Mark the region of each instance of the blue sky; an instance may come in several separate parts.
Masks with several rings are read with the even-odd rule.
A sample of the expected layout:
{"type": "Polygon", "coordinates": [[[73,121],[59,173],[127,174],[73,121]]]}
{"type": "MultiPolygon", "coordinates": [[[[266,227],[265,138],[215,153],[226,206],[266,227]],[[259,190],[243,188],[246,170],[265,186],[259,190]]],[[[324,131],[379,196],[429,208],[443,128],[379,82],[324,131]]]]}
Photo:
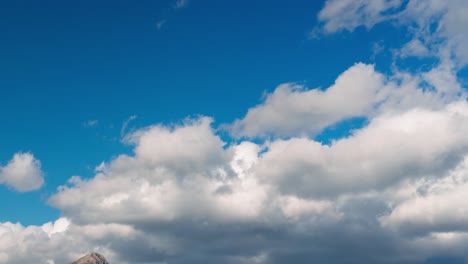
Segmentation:
{"type": "MultiPolygon", "coordinates": [[[[441,1],[400,0],[355,2],[347,0],[311,1],[213,1],[209,0],[113,1],[61,1],[13,1],[0,3],[0,120],[2,125],[0,141],[0,222],[12,232],[11,222],[48,234],[47,246],[56,241],[81,250],[54,257],[51,252],[33,254],[44,263],[59,263],[92,250],[102,250],[117,263],[189,263],[216,261],[246,263],[301,263],[312,251],[318,260],[344,263],[337,252],[374,263],[460,263],[467,253],[462,242],[468,240],[463,222],[468,216],[443,203],[459,205],[463,190],[449,182],[465,183],[468,143],[464,138],[466,115],[466,86],[468,55],[463,48],[468,42],[467,30],[459,25],[466,21],[468,6],[462,0],[448,4],[441,1]],[[376,242],[376,252],[383,251],[380,258],[351,248],[329,240],[338,232],[376,242]],[[107,235],[83,244],[59,240],[53,234],[70,232],[69,237],[94,225],[106,225],[107,235]],[[202,236],[227,236],[226,243],[218,248],[208,245],[200,250],[207,258],[192,252],[181,253],[178,247],[193,245],[202,236]],[[323,250],[292,245],[283,251],[274,249],[293,240],[306,242],[315,239],[328,246],[323,250]],[[113,241],[121,233],[132,234],[133,244],[142,246],[140,257],[127,251],[128,244],[113,241]],[[180,213],[181,208],[190,208],[194,199],[207,204],[207,211],[180,213]],[[265,237],[259,246],[248,250],[241,245],[256,235],[265,237]],[[134,219],[102,216],[107,214],[124,215],[130,212],[143,215],[134,219]],[[195,233],[182,244],[177,235],[181,230],[195,233]],[[168,205],[146,207],[139,202],[150,200],[157,204],[166,198],[168,205]],[[433,212],[434,223],[428,224],[418,212],[433,212]],[[160,227],[171,226],[163,233],[168,241],[151,244],[162,235],[160,227]],[[312,233],[322,230],[316,236],[296,235],[301,228],[312,233]],[[411,250],[403,254],[398,244],[407,245],[411,250]],[[238,228],[236,235],[225,231],[234,226],[238,228]],[[211,186],[221,186],[208,198],[211,186]],[[232,194],[218,198],[223,189],[232,194]],[[419,236],[426,240],[418,244],[413,238],[419,236]],[[373,232],[357,231],[363,225],[373,232]],[[103,205],[102,212],[95,208],[93,203],[103,205]],[[129,184],[127,192],[122,189],[124,183],[129,184]],[[449,209],[439,212],[432,207],[449,209]],[[276,219],[267,223],[260,219],[276,219]],[[393,258],[396,252],[402,259],[393,258]]],[[[0,245],[0,264],[28,258],[16,252],[2,254],[0,245]]],[[[360,243],[360,250],[371,246],[360,243]]]]}
{"type": "Polygon", "coordinates": [[[18,206],[29,210],[0,213],[0,220],[20,221],[29,224],[38,224],[57,216],[58,212],[44,205],[44,196],[49,195],[72,175],[91,176],[94,168],[102,161],[129,149],[120,143],[120,130],[124,121],[132,115],[139,116],[128,127],[133,128],[156,123],[176,122],[188,116],[201,114],[214,117],[217,123],[227,123],[244,114],[249,107],[260,102],[263,92],[272,91],[279,83],[292,82],[306,83],[312,87],[328,87],[343,69],[358,61],[373,62],[371,45],[385,36],[382,32],[369,32],[362,30],[356,34],[347,34],[320,39],[311,39],[309,35],[317,19],[310,15],[319,11],[323,3],[303,0],[286,8],[281,1],[247,1],[214,3],[210,0],[191,3],[179,10],[173,10],[174,1],[110,2],[85,1],[78,3],[55,1],[34,4],[30,1],[17,1],[3,4],[0,17],[5,40],[1,44],[1,84],[2,90],[1,119],[4,124],[1,159],[4,164],[16,151],[30,151],[40,158],[47,180],[46,188],[26,199],[20,193],[1,191],[2,199],[16,202],[7,205],[10,210],[18,206]],[[96,127],[86,127],[82,125],[91,120],[98,120],[96,127]],[[156,25],[161,20],[168,20],[159,31],[156,25]],[[38,215],[35,208],[41,208],[38,215]]]}

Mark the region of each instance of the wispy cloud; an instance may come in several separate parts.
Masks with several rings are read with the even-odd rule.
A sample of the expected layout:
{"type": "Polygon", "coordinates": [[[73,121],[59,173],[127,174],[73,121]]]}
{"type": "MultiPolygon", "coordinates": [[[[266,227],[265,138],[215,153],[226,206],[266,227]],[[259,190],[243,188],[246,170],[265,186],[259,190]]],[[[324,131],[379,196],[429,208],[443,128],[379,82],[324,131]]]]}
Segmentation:
{"type": "Polygon", "coordinates": [[[93,127],[98,125],[99,121],[97,120],[87,120],[89,121],[85,121],[83,124],[84,127],[93,127]]]}
{"type": "Polygon", "coordinates": [[[174,8],[177,9],[183,8],[187,6],[189,2],[188,0],[177,0],[175,3],[175,4],[174,8]]]}
{"type": "Polygon", "coordinates": [[[156,27],[158,31],[162,29],[162,28],[166,22],[166,20],[164,19],[162,20],[161,20],[156,23],[156,27]]]}
{"type": "Polygon", "coordinates": [[[127,129],[128,125],[131,121],[136,119],[137,117],[137,115],[133,115],[131,116],[123,122],[120,132],[120,136],[123,137],[125,134],[125,130],[127,129]]]}
{"type": "Polygon", "coordinates": [[[162,16],[160,20],[156,23],[156,28],[159,32],[162,29],[167,22],[168,19],[172,14],[180,9],[187,7],[189,3],[189,0],[176,0],[170,8],[165,12],[166,14],[162,16]]]}

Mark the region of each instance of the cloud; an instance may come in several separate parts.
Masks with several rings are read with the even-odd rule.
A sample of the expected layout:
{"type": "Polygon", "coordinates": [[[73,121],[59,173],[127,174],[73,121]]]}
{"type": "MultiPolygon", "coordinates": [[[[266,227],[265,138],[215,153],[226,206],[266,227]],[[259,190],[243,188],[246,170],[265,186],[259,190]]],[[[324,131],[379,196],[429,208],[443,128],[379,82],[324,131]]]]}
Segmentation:
{"type": "Polygon", "coordinates": [[[41,165],[40,161],[35,158],[32,153],[16,153],[13,157],[11,161],[3,167],[0,167],[0,184],[4,184],[20,192],[26,192],[36,190],[42,187],[44,183],[43,173],[41,170],[41,165]]]}
{"type": "Polygon", "coordinates": [[[156,23],[156,27],[158,31],[162,29],[166,22],[166,20],[164,19],[162,20],[161,20],[156,23]]]}
{"type": "Polygon", "coordinates": [[[352,31],[360,26],[364,26],[368,29],[379,23],[387,21],[406,27],[413,37],[404,47],[401,56],[432,56],[445,60],[449,59],[455,61],[458,67],[462,67],[468,63],[468,52],[464,47],[468,46],[468,30],[464,26],[468,21],[468,2],[461,0],[448,1],[438,0],[412,0],[408,1],[396,0],[366,0],[362,1],[342,0],[328,0],[318,16],[318,20],[322,23],[320,30],[327,34],[344,30],[352,31]]]}
{"type": "Polygon", "coordinates": [[[380,220],[383,225],[387,227],[392,228],[406,235],[415,236],[445,234],[452,232],[464,232],[468,231],[468,225],[466,224],[468,219],[468,209],[465,204],[466,196],[468,189],[468,155],[459,163],[457,167],[451,170],[443,177],[433,180],[420,181],[414,184],[414,190],[408,195],[408,199],[396,204],[391,214],[382,217],[380,220]]]}
{"type": "Polygon", "coordinates": [[[177,0],[175,3],[174,8],[177,9],[183,8],[187,6],[189,3],[189,1],[187,0],[177,0]]]}
{"type": "Polygon", "coordinates": [[[123,138],[125,136],[126,130],[128,126],[129,123],[137,118],[137,115],[132,115],[123,122],[120,132],[120,136],[123,138]]]}
{"type": "Polygon", "coordinates": [[[352,31],[359,26],[363,26],[370,28],[376,24],[394,17],[389,12],[401,6],[403,2],[402,0],[366,0],[362,1],[344,0],[328,0],[318,16],[319,20],[324,23],[323,30],[328,33],[333,33],[342,30],[352,31]]]}
{"type": "Polygon", "coordinates": [[[83,123],[84,128],[85,127],[93,127],[98,125],[99,121],[97,120],[89,120],[83,123]]]}
{"type": "Polygon", "coordinates": [[[156,27],[158,31],[162,30],[162,29],[166,24],[170,15],[174,15],[173,14],[181,9],[186,8],[189,4],[189,0],[176,0],[171,8],[172,9],[166,10],[169,11],[165,13],[169,13],[160,18],[158,22],[156,23],[156,27]]]}
{"type": "Polygon", "coordinates": [[[355,117],[362,117],[371,118],[381,113],[389,111],[404,111],[416,107],[440,108],[449,103],[460,98],[461,88],[457,81],[456,72],[448,62],[428,71],[417,74],[396,71],[393,75],[385,75],[376,71],[373,65],[358,63],[352,66],[340,75],[338,77],[333,85],[324,90],[316,89],[308,89],[303,86],[295,84],[283,84],[267,95],[263,103],[249,109],[246,115],[241,119],[236,120],[230,127],[231,133],[236,137],[247,137],[251,138],[260,137],[295,137],[314,136],[324,129],[341,121],[355,117]],[[433,89],[422,89],[422,83],[428,85],[433,89]]]}
{"type": "MultiPolygon", "coordinates": [[[[437,110],[418,108],[392,114],[387,113],[375,117],[369,125],[353,133],[349,138],[341,139],[328,146],[303,138],[276,141],[262,146],[246,141],[226,146],[211,127],[211,119],[204,117],[169,126],[157,125],[135,131],[126,140],[135,145],[133,156],[122,155],[109,162],[95,177],[87,180],[72,178],[69,184],[59,188],[58,193],[51,197],[50,203],[61,210],[62,214],[78,226],[101,225],[125,226],[144,236],[137,244],[141,251],[140,255],[121,248],[134,248],[135,239],[120,239],[117,247],[109,237],[107,244],[113,255],[123,263],[145,262],[196,263],[219,261],[226,263],[245,263],[258,262],[279,263],[293,259],[298,263],[328,259],[333,263],[357,263],[353,259],[375,263],[420,263],[431,254],[427,250],[444,244],[445,240],[431,236],[425,237],[425,244],[415,243],[398,235],[401,231],[398,224],[389,225],[384,220],[398,213],[398,207],[411,202],[414,190],[409,187],[420,181],[431,182],[441,181],[465,159],[468,143],[465,136],[467,132],[468,104],[462,100],[437,110]],[[349,257],[345,260],[332,253],[337,250],[349,257]],[[205,244],[198,243],[202,237],[205,244]]],[[[450,251],[437,250],[442,253],[450,251]]]]}
{"type": "Polygon", "coordinates": [[[319,89],[308,89],[298,84],[284,84],[275,89],[273,93],[267,95],[264,103],[250,109],[244,118],[234,122],[232,129],[234,135],[251,137],[272,135],[283,136],[291,136],[312,135],[341,120],[356,116],[366,116],[382,98],[381,90],[385,87],[385,77],[374,71],[374,66],[358,63],[340,75],[332,86],[323,91],[319,89]]]}
{"type": "Polygon", "coordinates": [[[98,246],[99,242],[105,240],[132,239],[139,235],[132,227],[112,224],[106,225],[105,224],[80,226],[74,225],[68,218],[60,218],[53,222],[48,222],[41,226],[36,226],[32,225],[26,227],[18,223],[5,222],[0,224],[0,263],[11,263],[16,264],[28,262],[32,262],[41,264],[60,263],[69,263],[77,259],[90,251],[98,251],[113,259],[115,255],[107,246],[98,246]]]}
{"type": "Polygon", "coordinates": [[[263,204],[261,198],[267,190],[262,189],[254,179],[236,177],[233,171],[245,174],[252,162],[243,161],[238,152],[247,153],[255,151],[243,146],[224,149],[224,144],[219,137],[215,135],[210,125],[211,119],[203,117],[199,119],[186,121],[183,125],[172,127],[154,126],[136,131],[127,137],[126,141],[135,144],[135,156],[122,155],[110,162],[108,166],[93,179],[89,181],[74,178],[71,187],[64,186],[49,202],[62,209],[64,213],[78,222],[99,221],[108,214],[108,221],[134,222],[133,220],[154,222],[157,218],[161,221],[175,220],[190,215],[199,217],[208,216],[224,218],[228,215],[241,218],[256,215],[263,204]],[[236,164],[245,164],[232,169],[228,163],[237,152],[236,164]],[[226,210],[228,204],[237,208],[237,210],[226,210]],[[250,199],[250,205],[244,204],[244,199],[250,199]]]}
{"type": "Polygon", "coordinates": [[[465,101],[449,105],[446,109],[435,111],[416,109],[400,114],[387,114],[375,118],[364,128],[353,132],[353,136],[335,141],[329,146],[325,146],[315,141],[304,138],[296,138],[288,140],[278,140],[269,144],[268,149],[262,156],[257,169],[258,175],[266,181],[273,181],[283,192],[304,197],[321,197],[334,196],[349,192],[357,192],[386,188],[402,180],[407,180],[420,177],[437,177],[441,173],[454,167],[468,151],[468,140],[465,136],[468,132],[468,106],[465,101]]]}
{"type": "Polygon", "coordinates": [[[219,164],[223,162],[225,154],[223,147],[225,143],[221,141],[219,137],[213,134],[211,126],[212,120],[211,118],[204,117],[196,120],[186,120],[185,124],[171,128],[158,125],[139,130],[126,136],[124,140],[128,143],[136,144],[135,152],[137,159],[159,166],[169,168],[176,170],[183,170],[192,171],[196,169],[207,169],[214,168],[219,164]]]}

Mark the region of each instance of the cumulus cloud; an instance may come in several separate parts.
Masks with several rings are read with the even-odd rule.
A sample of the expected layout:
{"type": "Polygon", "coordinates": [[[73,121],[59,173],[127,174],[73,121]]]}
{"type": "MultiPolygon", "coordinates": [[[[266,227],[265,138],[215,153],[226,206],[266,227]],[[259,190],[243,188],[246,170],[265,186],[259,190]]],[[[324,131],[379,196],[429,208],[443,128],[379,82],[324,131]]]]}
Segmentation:
{"type": "Polygon", "coordinates": [[[354,116],[365,116],[382,97],[379,92],[384,86],[385,77],[374,71],[374,66],[358,63],[350,68],[338,77],[335,84],[323,91],[319,89],[307,89],[302,86],[294,84],[284,84],[280,86],[272,93],[267,95],[264,103],[250,109],[244,118],[235,122],[232,128],[234,135],[252,137],[256,136],[275,135],[283,136],[315,134],[335,122],[354,116]]]}
{"type": "Polygon", "coordinates": [[[430,111],[422,109],[415,109],[402,114],[379,116],[372,120],[369,125],[362,129],[355,131],[351,137],[338,140],[327,146],[306,138],[295,138],[288,140],[279,140],[272,142],[261,158],[261,162],[257,170],[258,175],[268,181],[273,181],[285,192],[307,197],[319,197],[363,190],[385,188],[400,180],[424,176],[436,176],[442,171],[446,171],[458,164],[468,150],[468,142],[466,136],[468,132],[468,106],[465,101],[449,105],[446,109],[439,111],[430,111]]]}
{"type": "MultiPolygon", "coordinates": [[[[228,263],[247,263],[267,261],[271,263],[270,254],[276,243],[299,236],[301,228],[318,228],[318,223],[330,223],[340,221],[340,214],[334,210],[334,202],[330,200],[301,198],[294,195],[282,195],[274,186],[260,182],[255,172],[262,147],[251,142],[243,142],[226,147],[210,126],[211,118],[200,117],[175,126],[156,125],[136,131],[126,139],[135,145],[134,156],[121,155],[100,168],[97,175],[91,179],[71,178],[69,184],[62,186],[49,202],[61,210],[62,214],[78,226],[93,226],[96,233],[100,228],[95,224],[128,226],[145,235],[146,239],[139,244],[142,256],[121,251],[111,243],[110,247],[120,260],[127,259],[130,263],[141,262],[167,261],[171,263],[199,263],[217,261],[228,263]],[[297,228],[297,233],[289,234],[288,227],[297,228]],[[279,235],[278,242],[269,241],[279,235]],[[178,160],[180,167],[174,165],[178,160]]],[[[123,240],[129,248],[133,240],[123,240]]]]}
{"type": "Polygon", "coordinates": [[[457,166],[442,177],[434,180],[427,180],[414,183],[413,187],[413,191],[408,194],[408,198],[400,203],[396,203],[390,215],[383,216],[380,220],[384,226],[395,229],[404,234],[413,236],[445,234],[453,232],[464,232],[468,231],[468,226],[466,223],[468,219],[468,209],[463,201],[465,200],[468,186],[468,156],[466,156],[457,166]]]}
{"type": "Polygon", "coordinates": [[[4,167],[0,167],[0,184],[4,184],[12,188],[17,191],[22,192],[26,192],[36,190],[43,186],[44,182],[43,173],[41,169],[41,165],[40,161],[35,158],[33,154],[29,153],[16,153],[13,157],[4,167]]]}
{"type": "Polygon", "coordinates": [[[464,161],[468,144],[465,138],[467,132],[468,104],[464,101],[458,101],[438,110],[419,108],[379,115],[367,126],[328,146],[303,138],[275,141],[262,145],[247,141],[226,146],[211,126],[211,119],[204,117],[171,126],[156,125],[138,130],[128,136],[127,141],[135,145],[133,156],[121,155],[100,168],[95,177],[90,179],[72,178],[68,185],[62,186],[50,200],[76,227],[86,227],[94,232],[88,236],[103,239],[92,242],[106,244],[111,255],[122,263],[146,262],[197,263],[220,261],[227,263],[279,263],[293,259],[298,263],[328,259],[336,263],[357,263],[363,259],[377,263],[421,263],[430,253],[426,250],[444,244],[446,240],[436,239],[432,233],[418,243],[399,236],[399,210],[414,199],[416,190],[422,188],[420,182],[425,182],[426,189],[435,188],[433,182],[441,182],[464,161]],[[118,245],[105,235],[114,236],[123,227],[145,236],[138,237],[139,256],[123,249],[127,247],[134,249],[135,238],[120,239],[118,245]],[[337,250],[347,253],[349,260],[325,253],[337,250]],[[181,168],[174,165],[179,159],[181,168]],[[340,235],[340,244],[336,239],[340,235]]]}
{"type": "Polygon", "coordinates": [[[441,108],[448,103],[458,100],[463,91],[456,78],[456,73],[451,64],[447,62],[426,72],[411,74],[397,70],[393,75],[387,76],[376,71],[373,65],[358,63],[352,66],[339,76],[333,85],[324,90],[316,89],[308,89],[298,84],[284,84],[275,89],[271,94],[267,94],[265,101],[261,104],[249,109],[244,118],[236,120],[230,127],[231,133],[237,137],[266,137],[270,136],[283,138],[294,137],[314,136],[324,129],[341,121],[355,117],[362,117],[371,118],[386,112],[400,112],[417,107],[434,108],[441,108]],[[428,85],[433,89],[423,89],[422,83],[428,85]]]}
{"type": "Polygon", "coordinates": [[[172,221],[189,217],[202,221],[210,219],[225,220],[230,218],[239,219],[253,218],[260,214],[264,204],[268,190],[257,183],[255,179],[247,176],[252,165],[257,158],[256,145],[242,144],[225,150],[223,143],[210,126],[211,119],[203,117],[199,119],[187,121],[183,126],[171,127],[155,126],[139,130],[129,136],[127,140],[135,144],[135,156],[122,155],[110,162],[108,166],[91,180],[72,179],[71,186],[63,186],[57,194],[51,198],[51,203],[62,209],[65,214],[81,222],[103,221],[105,216],[109,222],[121,222],[132,223],[136,221],[154,223],[158,219],[162,222],[172,221]],[[232,159],[233,167],[229,166],[232,159]],[[241,155],[247,155],[246,159],[241,155]]]}
{"type": "Polygon", "coordinates": [[[127,143],[136,144],[135,153],[138,159],[144,161],[163,167],[191,170],[196,169],[212,168],[223,162],[225,154],[223,147],[225,143],[221,141],[219,137],[214,134],[211,127],[212,119],[204,117],[196,120],[187,120],[184,125],[171,128],[158,125],[143,129],[128,135],[124,139],[127,143]]]}

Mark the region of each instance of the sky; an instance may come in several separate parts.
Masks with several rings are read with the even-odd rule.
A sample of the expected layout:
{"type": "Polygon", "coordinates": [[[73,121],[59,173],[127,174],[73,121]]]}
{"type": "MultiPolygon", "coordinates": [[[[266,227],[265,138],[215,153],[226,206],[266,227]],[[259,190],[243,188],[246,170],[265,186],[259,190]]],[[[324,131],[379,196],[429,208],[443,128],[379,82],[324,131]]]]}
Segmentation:
{"type": "Polygon", "coordinates": [[[91,251],[102,253],[112,264],[199,263],[293,263],[460,264],[468,261],[468,98],[468,2],[463,0],[409,0],[245,1],[216,0],[98,1],[0,1],[0,263],[26,263],[53,264],[68,263],[91,251]]]}

